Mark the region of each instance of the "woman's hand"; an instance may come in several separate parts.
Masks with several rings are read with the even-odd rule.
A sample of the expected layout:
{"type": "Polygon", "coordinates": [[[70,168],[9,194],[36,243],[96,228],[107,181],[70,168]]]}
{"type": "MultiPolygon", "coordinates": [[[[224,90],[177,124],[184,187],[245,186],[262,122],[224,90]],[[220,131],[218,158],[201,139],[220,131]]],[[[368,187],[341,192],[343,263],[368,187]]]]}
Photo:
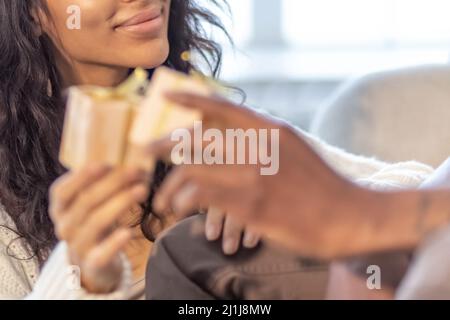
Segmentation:
{"type": "Polygon", "coordinates": [[[208,210],[206,219],[205,232],[206,236],[209,241],[215,241],[219,239],[222,234],[222,247],[225,254],[232,255],[238,251],[242,239],[242,245],[246,248],[250,249],[256,247],[260,240],[260,235],[252,230],[246,227],[232,216],[226,215],[222,210],[211,207],[208,210]]]}
{"type": "Polygon", "coordinates": [[[86,290],[93,293],[109,293],[116,289],[119,284],[123,270],[119,255],[125,244],[130,240],[131,232],[128,228],[118,226],[117,220],[139,203],[144,201],[149,193],[145,181],[145,175],[140,171],[133,169],[112,169],[102,166],[94,165],[76,172],[71,172],[58,179],[52,186],[50,190],[50,214],[55,226],[55,230],[59,239],[67,242],[71,263],[81,268],[81,283],[86,290]]]}

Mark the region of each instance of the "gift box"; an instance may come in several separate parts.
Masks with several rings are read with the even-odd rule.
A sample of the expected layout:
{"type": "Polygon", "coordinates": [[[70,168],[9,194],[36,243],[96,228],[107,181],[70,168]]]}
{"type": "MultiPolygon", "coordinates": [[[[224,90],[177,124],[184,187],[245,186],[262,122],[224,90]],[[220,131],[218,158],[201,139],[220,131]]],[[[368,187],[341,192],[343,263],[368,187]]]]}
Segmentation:
{"type": "Polygon", "coordinates": [[[112,166],[133,166],[149,171],[153,170],[156,162],[154,158],[146,152],[146,147],[152,142],[163,137],[180,128],[192,128],[195,122],[202,119],[202,115],[198,112],[177,105],[165,99],[165,93],[171,91],[179,91],[209,96],[214,93],[215,89],[200,77],[183,74],[165,67],[161,67],[155,70],[151,81],[148,85],[146,74],[143,70],[138,70],[123,84],[116,88],[88,87],[71,87],[69,92],[65,119],[60,152],[60,161],[67,169],[76,170],[92,163],[100,163],[112,166]]]}

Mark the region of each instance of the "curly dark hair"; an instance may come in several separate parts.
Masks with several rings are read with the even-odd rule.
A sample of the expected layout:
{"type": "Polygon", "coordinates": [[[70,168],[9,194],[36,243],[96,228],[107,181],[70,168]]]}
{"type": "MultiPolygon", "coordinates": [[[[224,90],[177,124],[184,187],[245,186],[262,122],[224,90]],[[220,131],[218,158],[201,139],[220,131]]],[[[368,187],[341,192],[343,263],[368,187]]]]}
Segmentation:
{"type": "MultiPolygon", "coordinates": [[[[36,256],[41,266],[57,242],[53,224],[48,213],[48,188],[65,171],[58,160],[58,154],[65,109],[62,93],[61,77],[56,66],[53,54],[53,45],[47,34],[37,35],[32,13],[36,9],[46,9],[43,0],[0,0],[0,203],[15,223],[18,239],[24,239],[29,246],[30,259],[36,256]]],[[[181,59],[181,54],[188,50],[199,53],[206,63],[212,76],[217,76],[220,70],[222,55],[221,45],[209,38],[204,28],[205,22],[222,31],[228,35],[220,19],[209,10],[201,6],[194,0],[172,0],[170,13],[169,32],[170,53],[165,65],[182,72],[188,72],[199,67],[181,59]]],[[[151,214],[151,199],[156,189],[166,174],[170,167],[160,163],[155,174],[156,180],[152,190],[152,194],[144,207],[144,216],[142,220],[142,228],[145,234],[151,237],[144,225],[151,214]]],[[[229,7],[225,0],[209,0],[220,9],[229,7]]]]}

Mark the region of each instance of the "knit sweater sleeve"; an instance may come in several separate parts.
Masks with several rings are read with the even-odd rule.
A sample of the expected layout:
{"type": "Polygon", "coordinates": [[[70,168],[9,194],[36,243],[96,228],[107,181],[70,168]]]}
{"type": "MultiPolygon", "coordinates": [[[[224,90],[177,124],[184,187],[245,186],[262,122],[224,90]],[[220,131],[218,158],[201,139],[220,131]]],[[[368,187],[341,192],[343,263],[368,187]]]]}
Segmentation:
{"type": "Polygon", "coordinates": [[[21,299],[27,295],[31,290],[31,286],[29,282],[25,271],[20,261],[10,256],[8,252],[9,251],[8,246],[1,242],[0,243],[0,300],[11,299],[21,299]]]}
{"type": "Polygon", "coordinates": [[[132,281],[131,268],[125,256],[121,255],[123,270],[121,281],[118,287],[113,293],[98,295],[91,294],[83,289],[80,285],[80,272],[78,268],[69,263],[67,245],[62,241],[54,251],[42,270],[40,275],[31,293],[25,298],[28,300],[109,300],[126,299],[129,293],[132,281]]]}
{"type": "Polygon", "coordinates": [[[256,112],[263,116],[276,121],[289,127],[311,146],[326,163],[338,173],[350,180],[371,189],[383,191],[417,187],[433,173],[434,169],[427,165],[414,161],[409,161],[392,164],[372,158],[352,154],[344,150],[329,144],[294,125],[287,120],[276,117],[261,109],[257,109],[256,112]]]}
{"type": "Polygon", "coordinates": [[[298,133],[322,158],[329,165],[340,174],[356,183],[372,189],[383,191],[400,189],[405,188],[416,188],[428,177],[433,173],[434,169],[427,165],[413,161],[401,162],[402,163],[391,164],[375,159],[351,154],[339,148],[329,145],[318,138],[311,135],[297,128],[296,129],[298,133]]]}

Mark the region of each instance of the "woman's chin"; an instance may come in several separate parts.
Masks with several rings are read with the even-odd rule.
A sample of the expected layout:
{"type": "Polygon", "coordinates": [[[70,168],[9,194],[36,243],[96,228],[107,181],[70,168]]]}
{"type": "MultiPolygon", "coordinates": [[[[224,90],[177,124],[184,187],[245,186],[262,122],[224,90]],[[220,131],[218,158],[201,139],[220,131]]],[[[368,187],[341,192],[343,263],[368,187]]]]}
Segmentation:
{"type": "Polygon", "coordinates": [[[161,39],[157,39],[143,44],[126,45],[127,50],[123,50],[121,46],[116,46],[109,51],[114,54],[107,59],[110,61],[103,61],[110,65],[125,66],[129,68],[141,67],[147,69],[152,69],[162,65],[165,63],[169,56],[170,48],[168,41],[161,39]]]}
{"type": "Polygon", "coordinates": [[[146,69],[154,69],[163,65],[166,61],[166,59],[160,59],[160,60],[142,63],[142,64],[134,66],[135,67],[140,67],[146,69]]]}
{"type": "Polygon", "coordinates": [[[134,66],[139,67],[141,67],[147,69],[152,69],[160,66],[164,64],[168,58],[169,54],[169,48],[162,47],[157,50],[154,48],[150,50],[145,52],[146,53],[142,55],[140,59],[134,59],[135,63],[139,61],[141,63],[139,63],[134,66]]]}

